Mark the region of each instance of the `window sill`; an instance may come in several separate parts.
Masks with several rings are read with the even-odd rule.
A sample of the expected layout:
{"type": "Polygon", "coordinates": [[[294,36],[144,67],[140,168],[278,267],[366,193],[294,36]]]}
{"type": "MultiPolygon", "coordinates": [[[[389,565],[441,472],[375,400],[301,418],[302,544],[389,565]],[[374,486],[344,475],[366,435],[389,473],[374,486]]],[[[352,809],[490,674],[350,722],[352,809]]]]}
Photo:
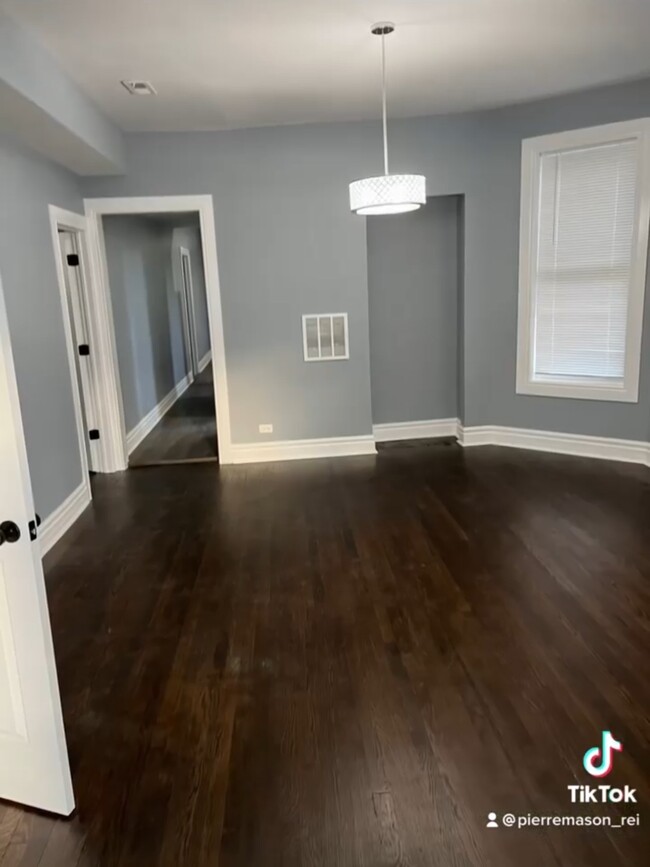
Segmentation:
{"type": "Polygon", "coordinates": [[[593,384],[529,380],[517,380],[516,394],[525,395],[612,402],[638,403],[638,389],[620,386],[609,386],[602,384],[593,384]]]}

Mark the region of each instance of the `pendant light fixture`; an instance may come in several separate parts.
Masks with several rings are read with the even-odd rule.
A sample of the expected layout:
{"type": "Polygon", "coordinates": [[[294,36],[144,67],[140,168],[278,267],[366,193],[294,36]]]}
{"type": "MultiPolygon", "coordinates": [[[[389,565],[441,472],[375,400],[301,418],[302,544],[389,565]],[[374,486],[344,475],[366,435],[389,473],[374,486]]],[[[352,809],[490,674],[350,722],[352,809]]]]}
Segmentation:
{"type": "Polygon", "coordinates": [[[426,179],[423,175],[401,174],[389,174],[387,134],[386,67],[385,44],[385,37],[393,32],[395,28],[392,23],[385,22],[373,25],[371,32],[381,38],[383,141],[384,155],[384,175],[358,180],[350,183],[350,209],[360,215],[372,215],[395,214],[417,210],[421,205],[426,203],[426,179]]]}

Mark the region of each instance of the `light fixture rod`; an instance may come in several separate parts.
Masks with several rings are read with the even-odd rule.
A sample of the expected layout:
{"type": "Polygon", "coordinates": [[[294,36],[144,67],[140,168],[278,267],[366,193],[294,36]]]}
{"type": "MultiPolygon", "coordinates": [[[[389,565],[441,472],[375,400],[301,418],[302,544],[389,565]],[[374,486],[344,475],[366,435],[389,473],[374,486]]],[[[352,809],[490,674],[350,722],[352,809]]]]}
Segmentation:
{"type": "Polygon", "coordinates": [[[384,174],[389,175],[388,149],[387,130],[387,101],[386,78],[386,63],[385,40],[385,32],[381,32],[382,76],[382,105],[383,127],[384,166],[384,174]]]}
{"type": "Polygon", "coordinates": [[[372,27],[371,32],[375,35],[381,37],[381,53],[382,75],[382,112],[383,134],[384,160],[384,174],[389,175],[388,147],[387,132],[387,87],[385,37],[394,31],[395,27],[391,22],[380,22],[372,27]]]}

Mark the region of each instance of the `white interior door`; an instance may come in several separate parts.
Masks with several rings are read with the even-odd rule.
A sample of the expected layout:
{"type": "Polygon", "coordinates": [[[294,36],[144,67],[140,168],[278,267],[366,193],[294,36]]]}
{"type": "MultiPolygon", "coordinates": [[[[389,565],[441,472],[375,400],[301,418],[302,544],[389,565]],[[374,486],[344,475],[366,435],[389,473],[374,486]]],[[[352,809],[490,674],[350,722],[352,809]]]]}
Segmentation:
{"type": "Polygon", "coordinates": [[[75,370],[78,382],[83,424],[83,443],[86,452],[88,469],[94,470],[97,464],[92,442],[87,435],[91,429],[98,427],[98,413],[95,400],[93,363],[93,357],[90,351],[90,336],[89,319],[86,303],[86,295],[83,285],[83,258],[77,232],[58,228],[58,237],[65,288],[65,302],[68,308],[74,346],[75,370]]]}
{"type": "Polygon", "coordinates": [[[3,292],[0,282],[0,534],[0,686],[0,798],[65,815],[72,813],[74,804],[43,574],[38,543],[30,540],[29,522],[35,517],[3,292]]]}

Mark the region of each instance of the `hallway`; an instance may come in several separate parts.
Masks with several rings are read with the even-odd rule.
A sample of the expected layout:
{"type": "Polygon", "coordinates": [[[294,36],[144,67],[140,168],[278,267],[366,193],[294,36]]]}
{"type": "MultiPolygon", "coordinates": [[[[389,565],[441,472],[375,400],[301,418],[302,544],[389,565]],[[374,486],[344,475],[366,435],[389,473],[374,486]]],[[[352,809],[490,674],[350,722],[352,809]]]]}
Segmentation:
{"type": "Polygon", "coordinates": [[[130,456],[129,467],[148,466],[170,463],[217,460],[217,438],[212,367],[211,362],[196,378],[192,384],[130,456]]]}

